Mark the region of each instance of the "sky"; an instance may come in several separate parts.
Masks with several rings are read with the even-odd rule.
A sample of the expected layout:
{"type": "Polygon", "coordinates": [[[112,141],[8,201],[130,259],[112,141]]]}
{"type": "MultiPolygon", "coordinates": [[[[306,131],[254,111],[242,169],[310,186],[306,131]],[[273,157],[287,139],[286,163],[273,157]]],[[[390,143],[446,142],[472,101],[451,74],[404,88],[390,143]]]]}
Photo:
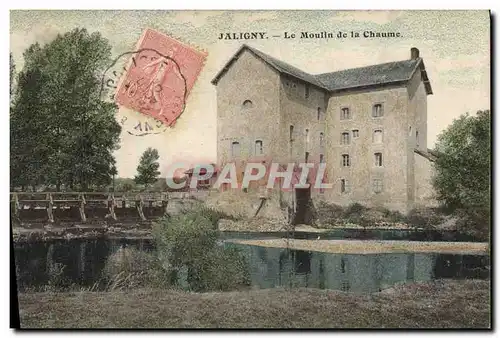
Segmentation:
{"type": "MultiPolygon", "coordinates": [[[[123,130],[119,149],[115,153],[119,177],[133,177],[141,154],[149,147],[158,148],[160,156],[160,170],[164,175],[169,164],[179,160],[193,163],[214,162],[216,158],[216,91],[210,81],[242,44],[246,43],[305,71],[314,74],[401,60],[410,59],[410,47],[417,47],[424,61],[434,94],[428,97],[428,147],[433,147],[437,137],[454,119],[467,112],[472,114],[479,110],[490,109],[490,20],[488,11],[243,11],[89,11],[85,10],[59,11],[10,11],[10,48],[18,70],[23,66],[23,51],[35,42],[48,43],[59,34],[78,28],[85,28],[90,32],[98,31],[109,40],[114,56],[134,49],[145,28],[153,28],[209,54],[205,64],[188,98],[186,109],[174,127],[156,135],[134,136],[123,130]],[[267,32],[269,36],[290,32],[345,32],[400,32],[401,38],[296,39],[272,38],[261,40],[218,40],[219,33],[229,32],[267,32]]],[[[118,115],[145,121],[140,114],[121,107],[118,115]]]]}

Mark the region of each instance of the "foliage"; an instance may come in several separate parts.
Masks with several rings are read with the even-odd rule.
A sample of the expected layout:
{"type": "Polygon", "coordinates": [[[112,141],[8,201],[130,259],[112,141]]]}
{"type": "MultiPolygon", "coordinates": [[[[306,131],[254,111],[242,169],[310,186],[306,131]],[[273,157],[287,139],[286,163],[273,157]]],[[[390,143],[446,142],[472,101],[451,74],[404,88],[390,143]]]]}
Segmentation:
{"type": "Polygon", "coordinates": [[[138,174],[135,176],[134,181],[138,184],[144,184],[146,187],[156,182],[160,173],[158,170],[160,166],[158,162],[159,158],[159,155],[157,150],[150,147],[142,154],[137,170],[138,174]]]}
{"type": "Polygon", "coordinates": [[[491,119],[490,110],[478,111],[476,116],[463,115],[452,123],[438,138],[435,149],[437,157],[435,164],[435,174],[433,178],[433,184],[437,194],[437,199],[442,202],[446,209],[450,212],[458,212],[464,217],[463,222],[473,227],[485,227],[489,229],[490,222],[491,176],[491,119]]]}
{"type": "Polygon", "coordinates": [[[168,285],[168,281],[166,272],[162,267],[156,255],[133,248],[121,248],[108,257],[103,272],[103,276],[107,281],[107,290],[126,289],[137,287],[147,287],[160,288],[168,285]]]}
{"type": "Polygon", "coordinates": [[[221,219],[237,220],[240,218],[228,214],[223,211],[212,208],[203,205],[198,208],[194,210],[192,209],[187,209],[183,210],[184,214],[198,215],[205,218],[210,221],[214,229],[218,229],[218,224],[221,219]]]}
{"type": "Polygon", "coordinates": [[[248,269],[246,262],[241,255],[239,250],[235,248],[229,248],[215,247],[204,255],[200,260],[198,264],[196,264],[189,269],[188,282],[192,290],[197,291],[206,291],[210,290],[219,291],[227,291],[245,287],[250,284],[250,279],[248,269]]]}
{"type": "Polygon", "coordinates": [[[434,229],[437,225],[442,224],[445,220],[445,216],[440,210],[433,208],[415,208],[410,211],[407,216],[407,220],[408,224],[412,226],[417,228],[428,229],[434,229]]]}
{"type": "Polygon", "coordinates": [[[481,208],[466,208],[458,210],[455,213],[457,217],[456,228],[460,231],[466,234],[471,235],[482,241],[488,241],[490,238],[490,226],[491,222],[490,213],[490,209],[485,207],[481,208]]]}
{"type": "Polygon", "coordinates": [[[178,215],[164,218],[153,226],[153,234],[160,259],[164,262],[163,266],[169,271],[173,281],[181,284],[184,277],[190,289],[194,291],[204,291],[217,290],[224,291],[247,285],[249,281],[246,263],[243,257],[234,249],[225,248],[217,244],[217,231],[214,225],[215,217],[211,220],[204,215],[208,213],[192,211],[194,212],[185,212],[178,215]],[[187,271],[187,277],[182,275],[182,271],[187,271]]]}
{"type": "Polygon", "coordinates": [[[358,215],[367,210],[367,208],[361,204],[359,203],[351,203],[346,209],[344,213],[344,215],[348,217],[349,216],[358,215]]]}
{"type": "Polygon", "coordinates": [[[115,181],[115,191],[120,192],[129,192],[137,190],[137,186],[134,180],[135,179],[127,178],[116,178],[115,181]]]}
{"type": "Polygon", "coordinates": [[[150,187],[150,190],[156,192],[164,192],[168,190],[167,184],[165,178],[158,178],[154,184],[150,187]]]}
{"type": "Polygon", "coordinates": [[[16,69],[14,60],[13,59],[12,53],[10,53],[10,92],[10,96],[12,101],[12,96],[14,92],[14,83],[15,73],[16,69]]]}
{"type": "Polygon", "coordinates": [[[370,226],[385,225],[389,223],[403,223],[407,221],[406,217],[398,211],[392,211],[386,208],[377,207],[373,208],[367,207],[359,203],[353,203],[348,206],[344,207],[334,204],[330,204],[322,201],[318,204],[317,209],[318,223],[323,226],[327,225],[335,226],[339,225],[354,224],[364,227],[370,226]]]}
{"type": "Polygon", "coordinates": [[[17,76],[17,86],[11,116],[11,186],[21,186],[47,184],[59,187],[64,184],[75,190],[87,190],[90,185],[104,185],[110,183],[115,161],[112,151],[117,150],[121,128],[115,119],[116,104],[102,101],[100,89],[102,72],[110,63],[111,47],[108,41],[98,33],[89,34],[86,30],[77,28],[56,38],[42,47],[37,43],[30,46],[24,53],[24,66],[17,76]]]}

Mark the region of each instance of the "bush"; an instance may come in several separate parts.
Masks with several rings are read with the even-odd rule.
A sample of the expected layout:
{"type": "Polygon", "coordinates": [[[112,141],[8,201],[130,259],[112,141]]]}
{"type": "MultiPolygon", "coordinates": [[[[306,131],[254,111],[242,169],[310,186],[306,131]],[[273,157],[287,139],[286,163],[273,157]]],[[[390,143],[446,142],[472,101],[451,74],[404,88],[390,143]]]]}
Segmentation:
{"type": "Polygon", "coordinates": [[[355,216],[357,216],[361,214],[367,210],[368,208],[359,203],[351,203],[346,209],[344,213],[344,217],[355,216]]]}
{"type": "Polygon", "coordinates": [[[339,225],[351,223],[364,227],[371,226],[375,226],[379,224],[406,222],[406,217],[398,211],[392,211],[385,208],[369,208],[359,203],[354,203],[346,207],[345,208],[335,204],[329,204],[324,202],[320,202],[317,209],[318,218],[321,224],[339,225]]]}
{"type": "Polygon", "coordinates": [[[222,211],[212,208],[204,206],[200,206],[199,208],[195,209],[182,209],[182,213],[186,215],[188,214],[192,216],[197,215],[201,217],[205,218],[210,221],[215,230],[218,228],[218,224],[221,219],[237,220],[239,218],[232,215],[230,215],[222,211]]]}
{"type": "Polygon", "coordinates": [[[456,211],[455,213],[458,219],[456,225],[457,230],[463,233],[473,236],[478,239],[484,241],[489,241],[491,232],[490,227],[491,221],[489,212],[489,208],[485,208],[482,210],[479,208],[472,208],[468,209],[461,209],[456,211]]]}
{"type": "Polygon", "coordinates": [[[341,206],[334,204],[329,204],[320,200],[317,207],[317,217],[321,224],[331,224],[333,225],[343,220],[344,210],[341,206]]]}
{"type": "Polygon", "coordinates": [[[192,265],[188,270],[188,282],[192,291],[229,291],[250,285],[250,278],[246,263],[240,254],[239,250],[235,248],[230,248],[216,247],[206,253],[197,264],[192,265]]]}
{"type": "Polygon", "coordinates": [[[153,234],[160,258],[164,267],[167,269],[172,280],[180,284],[179,278],[182,271],[187,271],[187,281],[189,289],[194,291],[229,290],[248,284],[247,267],[245,260],[235,249],[229,249],[218,245],[216,225],[222,214],[208,208],[203,208],[195,211],[185,211],[178,215],[163,218],[153,226],[153,234]]]}
{"type": "Polygon", "coordinates": [[[426,229],[432,229],[445,221],[445,215],[438,210],[434,208],[417,208],[412,210],[408,213],[407,220],[409,225],[415,227],[426,229]]]}
{"type": "Polygon", "coordinates": [[[148,287],[159,288],[167,286],[168,282],[168,276],[166,272],[161,266],[160,262],[154,254],[138,250],[134,248],[121,248],[109,256],[104,267],[103,276],[107,282],[107,289],[111,290],[132,288],[137,287],[148,287]]]}
{"type": "MultiPolygon", "coordinates": [[[[115,181],[115,191],[120,192],[129,192],[135,190],[137,186],[133,179],[127,178],[116,178],[115,181]]],[[[109,187],[112,188],[112,186],[109,187]]]]}

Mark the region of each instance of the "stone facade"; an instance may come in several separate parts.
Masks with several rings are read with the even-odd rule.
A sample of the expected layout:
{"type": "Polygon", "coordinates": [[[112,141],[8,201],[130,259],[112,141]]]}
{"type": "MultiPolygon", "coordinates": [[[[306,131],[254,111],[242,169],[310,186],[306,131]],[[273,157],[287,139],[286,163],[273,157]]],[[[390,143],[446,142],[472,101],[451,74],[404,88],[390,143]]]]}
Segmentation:
{"type": "MultiPolygon", "coordinates": [[[[314,77],[269,56],[248,46],[243,46],[219,73],[213,82],[217,87],[217,135],[218,164],[234,161],[243,164],[250,159],[261,156],[280,163],[301,162],[326,162],[328,182],[333,184],[333,188],[320,191],[313,188],[311,194],[313,200],[324,200],[331,203],[346,205],[356,202],[371,206],[380,206],[405,213],[417,205],[422,205],[431,194],[429,189],[430,165],[426,159],[415,153],[415,148],[427,151],[427,95],[432,93],[418,50],[412,49],[412,58],[406,63],[380,66],[381,71],[388,68],[394,81],[336,89],[321,79],[335,79],[336,73],[326,74],[328,77],[314,77]],[[403,75],[394,73],[404,66],[408,68],[403,75]],[[396,76],[408,76],[403,81],[396,76]]],[[[281,193],[288,200],[295,198],[293,192],[281,193]]],[[[378,71],[372,67],[366,69],[366,73],[378,71]]]]}

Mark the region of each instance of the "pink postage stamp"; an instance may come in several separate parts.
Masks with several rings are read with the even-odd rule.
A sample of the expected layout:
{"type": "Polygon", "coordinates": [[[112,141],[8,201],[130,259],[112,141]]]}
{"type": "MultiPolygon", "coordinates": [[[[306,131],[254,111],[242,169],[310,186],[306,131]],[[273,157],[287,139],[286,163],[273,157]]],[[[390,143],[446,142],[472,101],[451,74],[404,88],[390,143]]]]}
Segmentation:
{"type": "Polygon", "coordinates": [[[207,54],[199,51],[153,29],[146,29],[138,43],[137,48],[129,62],[127,69],[118,86],[115,99],[118,104],[154,118],[171,127],[184,110],[187,98],[204,64],[207,54]]]}

